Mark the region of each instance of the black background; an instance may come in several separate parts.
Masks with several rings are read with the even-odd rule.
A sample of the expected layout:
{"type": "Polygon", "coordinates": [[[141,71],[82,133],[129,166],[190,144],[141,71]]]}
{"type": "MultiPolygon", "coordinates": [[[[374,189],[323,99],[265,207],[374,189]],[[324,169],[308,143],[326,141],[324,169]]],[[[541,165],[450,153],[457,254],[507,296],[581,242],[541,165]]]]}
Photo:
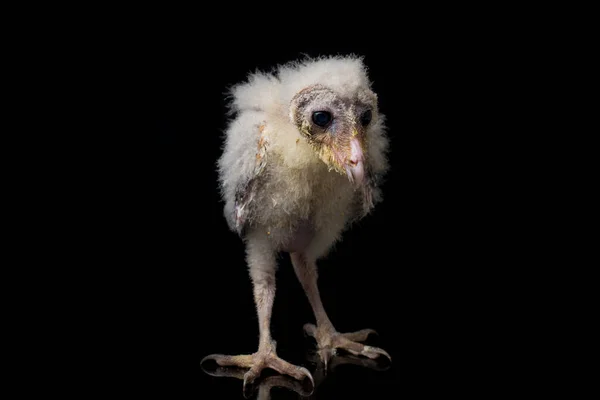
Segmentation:
{"type": "MultiPolygon", "coordinates": [[[[499,95],[510,85],[511,60],[502,60],[488,50],[495,40],[462,33],[459,26],[449,32],[426,25],[395,29],[391,24],[370,27],[372,34],[355,33],[325,38],[321,35],[292,40],[258,18],[248,24],[257,27],[227,38],[227,28],[214,29],[191,21],[172,20],[129,35],[121,45],[124,59],[133,61],[125,70],[142,95],[143,111],[133,125],[141,137],[131,154],[131,170],[122,181],[124,193],[114,234],[118,247],[128,252],[117,275],[127,294],[119,320],[133,329],[124,344],[133,354],[131,370],[141,371],[143,389],[170,396],[231,399],[242,398],[241,380],[209,377],[200,368],[199,361],[210,353],[235,354],[255,352],[258,341],[258,326],[241,240],[227,228],[217,188],[216,160],[220,155],[225,120],[225,93],[229,86],[245,79],[247,74],[307,55],[356,54],[363,55],[389,127],[391,168],[383,187],[384,200],[372,214],[353,228],[327,258],[320,261],[319,283],[324,304],[335,327],[342,332],[374,327],[381,335],[375,343],[388,351],[393,359],[392,368],[382,373],[355,366],[339,367],[320,387],[316,398],[346,398],[361,391],[376,399],[410,395],[483,393],[500,390],[498,368],[518,325],[502,323],[516,287],[505,289],[504,283],[520,280],[512,265],[515,250],[525,243],[509,233],[516,194],[502,190],[510,161],[499,162],[507,137],[507,121],[498,117],[498,110],[506,108],[499,95]]],[[[308,340],[302,336],[302,324],[313,321],[312,311],[286,257],[280,258],[272,327],[280,356],[296,364],[307,365],[304,356],[308,340]]],[[[292,393],[282,392],[280,398],[294,398],[292,393]]]]}

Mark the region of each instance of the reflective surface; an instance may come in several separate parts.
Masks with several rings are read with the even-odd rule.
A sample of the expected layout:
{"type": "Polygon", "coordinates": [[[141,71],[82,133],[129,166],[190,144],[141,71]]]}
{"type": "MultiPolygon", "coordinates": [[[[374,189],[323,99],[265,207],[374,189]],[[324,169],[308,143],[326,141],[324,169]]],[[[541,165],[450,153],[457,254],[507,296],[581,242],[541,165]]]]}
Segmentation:
{"type": "Polygon", "coordinates": [[[373,360],[348,354],[335,355],[330,361],[327,368],[314,351],[308,350],[305,354],[304,363],[311,373],[315,382],[314,388],[308,381],[300,382],[290,377],[281,375],[271,370],[265,370],[259,379],[251,386],[247,387],[243,390],[244,369],[220,367],[210,361],[204,363],[200,366],[204,375],[201,379],[204,390],[209,391],[214,390],[216,395],[220,389],[227,393],[239,391],[239,398],[265,400],[288,399],[292,398],[303,399],[316,399],[337,398],[346,396],[357,390],[367,390],[372,395],[388,393],[390,387],[384,383],[391,383],[392,365],[383,357],[377,360],[373,360]],[[206,379],[207,376],[211,378],[219,378],[220,382],[213,379],[206,379]]]}

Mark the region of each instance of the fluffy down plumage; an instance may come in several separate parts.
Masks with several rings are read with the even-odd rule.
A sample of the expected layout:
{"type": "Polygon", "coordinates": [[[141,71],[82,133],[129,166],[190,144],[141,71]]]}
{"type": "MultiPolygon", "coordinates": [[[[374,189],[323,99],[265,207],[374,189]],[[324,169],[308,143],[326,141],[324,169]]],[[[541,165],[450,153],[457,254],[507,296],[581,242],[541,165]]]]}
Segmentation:
{"type": "Polygon", "coordinates": [[[307,251],[316,257],[323,255],[351,223],[366,215],[381,198],[379,185],[388,167],[386,154],[388,146],[383,115],[375,108],[372,121],[365,131],[365,161],[368,178],[366,184],[358,188],[350,182],[347,176],[339,173],[325,163],[293,121],[291,103],[295,95],[304,89],[316,85],[321,85],[334,92],[336,96],[351,103],[365,90],[371,91],[371,85],[363,59],[356,56],[337,56],[303,60],[276,67],[272,73],[251,73],[247,81],[234,86],[230,93],[231,118],[225,132],[223,152],[218,162],[219,182],[224,204],[224,214],[230,228],[244,238],[247,234],[267,235],[276,249],[284,250],[293,242],[298,240],[299,232],[307,228],[312,232],[312,240],[307,251]]]}

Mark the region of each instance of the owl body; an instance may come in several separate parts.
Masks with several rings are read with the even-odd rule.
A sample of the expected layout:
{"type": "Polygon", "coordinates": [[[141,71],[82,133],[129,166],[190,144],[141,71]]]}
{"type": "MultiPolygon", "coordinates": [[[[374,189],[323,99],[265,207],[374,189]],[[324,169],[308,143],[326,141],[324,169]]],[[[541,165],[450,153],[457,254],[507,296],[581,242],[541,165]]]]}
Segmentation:
{"type": "Polygon", "coordinates": [[[263,237],[275,250],[308,252],[317,257],[324,255],[352,222],[366,215],[381,198],[379,185],[388,167],[386,156],[388,142],[385,134],[384,117],[377,109],[376,100],[361,58],[349,56],[311,59],[279,66],[273,73],[255,73],[250,75],[248,81],[234,86],[231,91],[230,111],[233,116],[226,129],[223,153],[218,162],[220,189],[225,204],[224,214],[230,228],[242,237],[263,237]],[[366,177],[361,185],[352,182],[356,168],[343,168],[352,157],[354,149],[360,153],[366,177]],[[321,131],[313,122],[315,112],[326,110],[332,116],[329,125],[321,131]],[[367,127],[360,126],[360,114],[366,107],[373,118],[367,127]]]}

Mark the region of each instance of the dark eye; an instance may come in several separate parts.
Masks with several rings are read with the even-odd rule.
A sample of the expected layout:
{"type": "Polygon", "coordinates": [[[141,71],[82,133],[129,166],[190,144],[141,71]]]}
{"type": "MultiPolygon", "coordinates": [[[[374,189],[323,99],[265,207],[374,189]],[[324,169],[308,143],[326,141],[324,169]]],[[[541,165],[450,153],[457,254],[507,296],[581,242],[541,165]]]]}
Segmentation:
{"type": "Polygon", "coordinates": [[[332,118],[331,113],[324,111],[318,111],[313,113],[312,118],[313,122],[317,125],[323,127],[327,125],[331,120],[332,118]]]}
{"type": "Polygon", "coordinates": [[[371,110],[367,110],[361,115],[360,120],[361,124],[364,126],[368,125],[370,123],[372,118],[372,114],[371,110]]]}

